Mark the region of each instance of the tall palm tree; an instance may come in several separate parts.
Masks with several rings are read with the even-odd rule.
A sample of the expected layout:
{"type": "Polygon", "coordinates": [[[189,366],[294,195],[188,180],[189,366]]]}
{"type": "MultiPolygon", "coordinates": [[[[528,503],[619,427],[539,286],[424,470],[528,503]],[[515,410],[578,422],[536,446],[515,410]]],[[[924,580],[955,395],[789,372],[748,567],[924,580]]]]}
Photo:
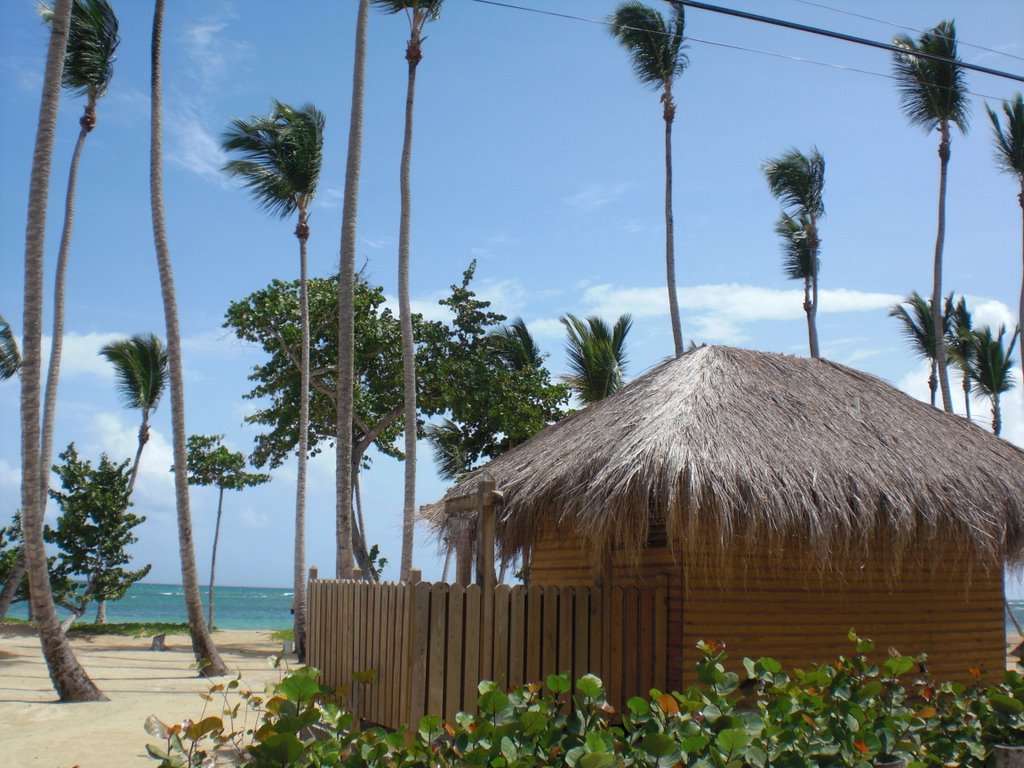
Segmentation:
{"type": "MultiPolygon", "coordinates": [[[[936,407],[936,395],[938,388],[938,364],[934,328],[931,321],[932,316],[930,300],[926,300],[915,291],[901,303],[895,305],[890,309],[889,316],[897,319],[904,337],[913,352],[922,359],[929,361],[931,370],[928,381],[931,406],[936,407]]],[[[952,300],[952,293],[946,298],[946,311],[942,313],[943,321],[940,332],[944,336],[948,334],[952,300]]]]}
{"type": "MultiPolygon", "coordinates": [[[[1006,126],[1004,130],[995,111],[986,107],[993,129],[995,144],[995,156],[997,164],[1001,170],[1017,177],[1020,187],[1018,198],[1022,212],[1022,232],[1024,232],[1024,95],[1017,93],[1013,101],[1003,101],[1003,111],[1006,117],[1006,126]]],[[[1018,330],[1024,328],[1024,270],[1022,275],[1018,322],[1018,330]]],[[[1022,234],[1022,265],[1024,265],[1024,234],[1022,234]]]]}
{"type": "Polygon", "coordinates": [[[894,73],[904,113],[912,125],[921,126],[926,132],[939,131],[940,180],[939,184],[937,229],[933,266],[933,285],[931,301],[933,331],[936,341],[936,360],[944,410],[953,411],[946,360],[941,308],[946,189],[951,137],[950,124],[956,125],[963,134],[968,130],[969,105],[966,78],[957,54],[955,23],[951,20],[942,22],[931,30],[924,32],[916,42],[906,35],[897,36],[892,43],[903,50],[894,54],[894,73]],[[919,57],[916,53],[924,53],[944,58],[940,60],[919,57]]]}
{"type": "Polygon", "coordinates": [[[354,563],[352,538],[353,528],[353,476],[356,470],[351,459],[353,444],[352,428],[354,409],[354,311],[355,270],[359,183],[361,170],[367,35],[369,0],[359,0],[354,51],[353,78],[342,219],[338,296],[338,336],[339,352],[336,403],[336,578],[351,579],[354,563]]]}
{"type": "Polygon", "coordinates": [[[128,495],[132,493],[138,474],[141,455],[149,439],[149,415],[157,406],[166,388],[168,355],[162,341],[154,334],[139,335],[106,344],[99,353],[114,366],[118,392],[125,408],[141,410],[141,423],[138,433],[138,446],[129,478],[128,495]]]}
{"type": "Polygon", "coordinates": [[[300,321],[301,327],[299,436],[294,547],[294,636],[300,661],[304,660],[306,623],[305,513],[308,448],[310,374],[309,365],[309,347],[310,343],[307,264],[307,243],[309,235],[309,209],[315,197],[322,163],[324,116],[310,103],[297,109],[275,100],[269,116],[254,116],[249,120],[235,119],[224,134],[223,149],[239,156],[227,162],[223,169],[231,176],[239,178],[259,205],[273,215],[284,218],[297,214],[295,235],[299,243],[300,280],[300,321]]]}
{"type": "Polygon", "coordinates": [[[164,213],[162,169],[162,37],[165,0],[155,0],[151,50],[151,125],[150,188],[154,241],[165,319],[172,423],[173,465],[183,592],[189,624],[193,653],[203,676],[226,675],[227,669],[217,650],[203,614],[196,567],[189,500],[183,376],[180,333],[172,266],[164,213]]]}
{"type": "Polygon", "coordinates": [[[405,436],[403,526],[400,578],[404,581],[408,580],[412,566],[413,537],[415,518],[415,488],[417,421],[415,358],[409,287],[409,272],[411,213],[411,190],[410,179],[416,76],[418,66],[422,58],[423,31],[426,24],[439,18],[443,0],[371,0],[375,4],[388,14],[405,13],[410,26],[410,35],[406,47],[406,58],[408,70],[403,146],[400,167],[400,190],[401,202],[398,265],[399,312],[402,343],[405,436]]]}
{"type": "Polygon", "coordinates": [[[1021,330],[1016,329],[1010,339],[1008,345],[1004,346],[1005,326],[1000,325],[997,336],[993,336],[991,328],[987,326],[973,332],[975,350],[972,356],[972,375],[974,393],[990,398],[993,418],[992,425],[993,433],[998,436],[1001,431],[1000,395],[1012,389],[1015,385],[1011,370],[1016,362],[1012,356],[1021,330]]]}
{"type": "Polygon", "coordinates": [[[30,181],[24,256],[23,355],[21,370],[21,501],[23,513],[23,549],[29,578],[31,608],[51,680],[61,701],[97,701],[106,699],[78,662],[60,627],[50,586],[43,536],[43,515],[40,413],[40,384],[43,293],[43,261],[47,203],[62,73],[72,12],[72,0],[57,0],[53,9],[30,181]]]}
{"type": "Polygon", "coordinates": [[[21,363],[21,358],[17,343],[10,326],[0,314],[0,380],[5,380],[13,377],[20,367],[21,363]]]}
{"type": "Polygon", "coordinates": [[[610,17],[610,31],[619,42],[629,53],[635,74],[642,84],[660,89],[665,127],[665,199],[666,277],[675,355],[680,356],[684,351],[676,284],[673,205],[672,200],[672,147],[671,138],[676,106],[672,91],[673,83],[685,70],[689,62],[683,51],[685,21],[682,3],[674,4],[668,19],[656,10],[639,2],[628,1],[620,4],[610,17]]]}
{"type": "Polygon", "coordinates": [[[560,319],[567,332],[566,351],[570,373],[560,378],[574,390],[578,398],[585,404],[592,404],[618,391],[624,384],[624,374],[627,363],[625,340],[632,325],[632,317],[628,314],[621,315],[612,328],[598,316],[589,316],[584,320],[572,314],[567,314],[560,319]]]}
{"type": "Polygon", "coordinates": [[[785,259],[784,265],[788,278],[804,280],[804,308],[807,318],[810,356],[816,358],[820,357],[816,320],[818,304],[818,276],[820,260],[820,239],[818,231],[818,221],[824,214],[823,196],[825,167],[824,159],[816,147],[812,147],[808,156],[794,148],[777,158],[767,160],[762,167],[772,194],[779,200],[786,209],[776,227],[776,232],[783,238],[785,259]]]}
{"type": "Polygon", "coordinates": [[[965,298],[961,297],[956,304],[951,307],[947,306],[947,310],[950,314],[946,342],[949,361],[960,370],[962,383],[966,419],[971,420],[970,395],[972,376],[972,359],[975,349],[973,338],[972,318],[967,306],[965,298]]]}

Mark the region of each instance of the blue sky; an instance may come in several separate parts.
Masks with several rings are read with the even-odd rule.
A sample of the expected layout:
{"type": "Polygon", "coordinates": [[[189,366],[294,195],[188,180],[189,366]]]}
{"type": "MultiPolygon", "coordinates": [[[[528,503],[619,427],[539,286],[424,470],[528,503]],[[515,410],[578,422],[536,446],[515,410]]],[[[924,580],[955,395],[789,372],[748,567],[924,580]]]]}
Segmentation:
{"type": "MultiPolygon", "coordinates": [[[[429,26],[418,81],[413,169],[412,290],[415,308],[435,317],[439,300],[472,259],[478,260],[476,288],[499,312],[526,318],[556,374],[564,372],[560,314],[635,315],[628,374],[637,375],[672,352],[663,263],[663,126],[658,95],[635,82],[627,58],[602,25],[494,7],[469,0],[447,0],[440,20],[429,26]]],[[[926,367],[909,355],[887,308],[912,290],[929,294],[938,173],[937,138],[908,125],[901,113],[886,53],[694,10],[687,13],[690,67],[678,83],[674,139],[677,264],[685,338],[806,355],[800,285],[784,280],[773,224],[779,210],[760,173],[761,162],[792,147],[819,147],[827,162],[819,327],[823,356],[868,371],[926,399],[926,367]]],[[[317,105],[327,116],[325,159],[309,244],[311,274],[328,275],[337,269],[356,4],[313,0],[282,7],[266,0],[181,0],[168,5],[164,31],[166,204],[185,347],[187,428],[190,433],[225,433],[232,448],[248,451],[256,432],[245,424],[247,373],[262,353],[239,343],[221,327],[227,303],[299,272],[293,224],[265,216],[220,170],[219,136],[233,117],[266,113],[271,99],[317,105]]],[[[95,352],[106,341],[139,332],[164,332],[147,197],[150,3],[119,1],[122,41],[114,78],[81,161],[68,290],[67,328],[55,447],[75,441],[82,455],[128,457],[135,450],[136,415],[119,407],[110,371],[95,352]]],[[[953,139],[949,184],[945,288],[967,296],[979,323],[1012,322],[1020,284],[1021,222],[1014,181],[995,169],[985,104],[1012,97],[1022,84],[972,72],[972,130],[953,139]]],[[[32,0],[9,0],[0,6],[0,102],[5,138],[0,145],[0,311],[18,331],[21,320],[25,206],[46,39],[32,0]]],[[[405,18],[371,13],[358,257],[370,279],[396,293],[398,173],[406,77],[405,18]]],[[[294,505],[294,461],[267,486],[227,496],[217,582],[241,585],[288,585],[294,505]]],[[[1017,0],[983,2],[831,0],[826,4],[918,29],[955,17],[964,60],[1024,74],[1024,5],[1017,0]]],[[[136,493],[136,511],[148,516],[135,551],[140,562],[152,562],[151,582],[179,580],[170,462],[169,408],[157,410],[136,493]]],[[[395,565],[400,555],[401,464],[382,457],[362,479],[369,537],[395,565]]],[[[333,571],[333,453],[311,461],[307,562],[333,571]]],[[[734,1],[733,6],[884,41],[901,30],[798,0],[734,1]]],[[[18,387],[11,380],[0,387],[0,516],[12,514],[19,501],[18,387]]],[[[65,95],[60,113],[48,223],[47,274],[52,274],[61,224],[64,184],[83,102],[65,95]]],[[[192,489],[192,506],[199,572],[208,568],[216,495],[211,489],[192,489]]],[[[522,4],[599,21],[614,9],[614,0],[533,0],[522,4]]],[[[433,502],[445,489],[422,445],[417,503],[433,502]]],[[[1005,437],[1024,446],[1024,405],[1019,390],[1005,401],[1005,437]]],[[[415,559],[428,577],[440,573],[434,545],[421,537],[415,559]]],[[[977,423],[988,426],[988,405],[977,400],[973,409],[977,423]]]]}

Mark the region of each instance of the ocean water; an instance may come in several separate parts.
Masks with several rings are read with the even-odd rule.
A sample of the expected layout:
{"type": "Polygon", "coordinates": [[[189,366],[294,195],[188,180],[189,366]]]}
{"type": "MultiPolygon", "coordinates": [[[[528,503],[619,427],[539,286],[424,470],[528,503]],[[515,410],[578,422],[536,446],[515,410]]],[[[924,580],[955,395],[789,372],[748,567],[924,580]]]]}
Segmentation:
{"type": "MultiPolygon", "coordinates": [[[[1007,600],[1007,605],[1009,609],[1013,614],[1019,624],[1024,628],[1024,600],[1012,600],[1007,600]]],[[[1008,615],[1006,619],[1007,630],[1015,629],[1012,621],[1008,615]]]]}
{"type": "MultiPolygon", "coordinates": [[[[292,589],[218,586],[215,590],[215,626],[221,629],[259,629],[274,630],[292,628],[291,606],[293,594],[292,589]]],[[[161,622],[182,623],[187,621],[181,585],[138,583],[130,587],[124,599],[107,603],[107,622],[161,622]]],[[[16,618],[27,618],[27,607],[24,602],[13,605],[8,615],[16,618]]],[[[81,621],[92,621],[95,616],[95,607],[93,603],[81,621]]],[[[207,602],[206,588],[202,586],[201,591],[205,615],[207,602]]],[[[58,610],[62,617],[67,614],[62,609],[58,610]]]]}

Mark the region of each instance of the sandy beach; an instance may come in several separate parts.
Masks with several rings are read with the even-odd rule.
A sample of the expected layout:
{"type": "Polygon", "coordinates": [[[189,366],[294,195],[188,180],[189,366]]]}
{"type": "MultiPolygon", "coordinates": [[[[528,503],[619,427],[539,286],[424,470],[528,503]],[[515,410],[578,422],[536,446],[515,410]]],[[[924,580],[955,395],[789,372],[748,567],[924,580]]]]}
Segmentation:
{"type": "MultiPolygon", "coordinates": [[[[210,683],[195,676],[188,636],[169,636],[166,652],[150,651],[150,639],[109,636],[73,637],[71,643],[80,661],[111,701],[95,704],[56,704],[36,636],[25,626],[0,626],[0,767],[5,768],[130,768],[157,764],[145,753],[145,744],[153,740],[142,730],[146,717],[152,713],[168,724],[199,715],[204,703],[198,695],[207,691],[210,683]]],[[[222,656],[232,670],[239,671],[251,690],[262,690],[266,682],[279,680],[279,672],[271,667],[267,658],[281,652],[281,644],[270,640],[268,631],[223,631],[214,635],[222,656]]],[[[1017,634],[1007,636],[1007,652],[1022,641],[1017,634]]]]}
{"type": "MultiPolygon", "coordinates": [[[[207,691],[211,683],[196,676],[188,635],[168,636],[164,653],[150,650],[151,639],[113,636],[72,636],[71,644],[82,665],[111,701],[92,704],[57,704],[37,638],[28,626],[0,626],[0,767],[5,768],[128,768],[157,765],[145,752],[146,742],[156,743],[142,729],[146,717],[152,713],[167,723],[198,717],[204,703],[198,695],[207,691]]],[[[281,653],[281,642],[270,640],[269,631],[219,631],[214,638],[229,669],[239,671],[250,689],[262,692],[265,682],[278,680],[280,673],[268,664],[268,656],[281,653]]]]}

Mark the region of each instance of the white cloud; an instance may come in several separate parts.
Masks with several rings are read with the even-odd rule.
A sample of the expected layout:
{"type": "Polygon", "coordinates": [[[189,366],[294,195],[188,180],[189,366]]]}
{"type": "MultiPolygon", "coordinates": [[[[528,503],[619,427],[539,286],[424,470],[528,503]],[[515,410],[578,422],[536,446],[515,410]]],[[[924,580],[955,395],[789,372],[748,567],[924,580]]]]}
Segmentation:
{"type": "MultiPolygon", "coordinates": [[[[157,430],[151,427],[149,440],[144,449],[140,462],[139,473],[134,491],[134,500],[137,507],[175,510],[175,493],[173,477],[170,469],[173,464],[173,450],[165,437],[157,430]]],[[[88,426],[88,437],[79,442],[79,454],[94,460],[103,452],[116,461],[134,457],[138,443],[138,424],[127,422],[121,413],[101,412],[94,415],[88,426]]]]}
{"type": "Polygon", "coordinates": [[[336,209],[340,208],[344,197],[342,190],[335,188],[327,188],[319,193],[315,203],[318,207],[326,209],[336,209]]]}
{"type": "Polygon", "coordinates": [[[982,298],[967,297],[967,304],[972,316],[972,323],[974,327],[990,326],[994,333],[1001,324],[1008,329],[1008,333],[1012,333],[1012,329],[1016,327],[1017,319],[1015,313],[1010,310],[1008,306],[1000,301],[982,298]]]}
{"type": "Polygon", "coordinates": [[[623,197],[633,185],[629,183],[607,184],[599,183],[589,185],[579,192],[565,199],[568,205],[581,211],[590,212],[598,210],[623,197]]]}
{"type": "MultiPolygon", "coordinates": [[[[101,348],[107,344],[124,338],[126,334],[114,333],[98,333],[80,334],[73,332],[63,335],[60,372],[61,377],[80,375],[85,374],[94,375],[107,380],[112,379],[114,374],[113,367],[99,353],[101,348]]],[[[42,341],[42,358],[44,367],[48,366],[52,338],[46,335],[42,341]]]]}
{"type": "Polygon", "coordinates": [[[540,318],[526,322],[527,326],[532,336],[536,339],[540,339],[559,340],[564,339],[566,331],[560,320],[552,318],[540,318]]]}
{"type": "Polygon", "coordinates": [[[221,185],[227,185],[226,177],[221,171],[226,159],[218,140],[202,126],[196,116],[186,107],[176,119],[170,121],[171,132],[173,139],[173,145],[168,155],[171,161],[191,172],[205,179],[221,185]]]}
{"type": "Polygon", "coordinates": [[[229,9],[226,13],[222,10],[218,16],[202,20],[186,28],[183,37],[190,67],[189,74],[198,84],[203,93],[214,92],[230,75],[230,69],[232,65],[250,56],[253,50],[250,44],[231,39],[223,33],[229,28],[228,22],[234,18],[229,9]]]}
{"type": "Polygon", "coordinates": [[[373,238],[365,236],[360,236],[359,239],[362,243],[376,250],[381,249],[390,244],[394,244],[394,238],[387,236],[377,238],[373,238]]]}

